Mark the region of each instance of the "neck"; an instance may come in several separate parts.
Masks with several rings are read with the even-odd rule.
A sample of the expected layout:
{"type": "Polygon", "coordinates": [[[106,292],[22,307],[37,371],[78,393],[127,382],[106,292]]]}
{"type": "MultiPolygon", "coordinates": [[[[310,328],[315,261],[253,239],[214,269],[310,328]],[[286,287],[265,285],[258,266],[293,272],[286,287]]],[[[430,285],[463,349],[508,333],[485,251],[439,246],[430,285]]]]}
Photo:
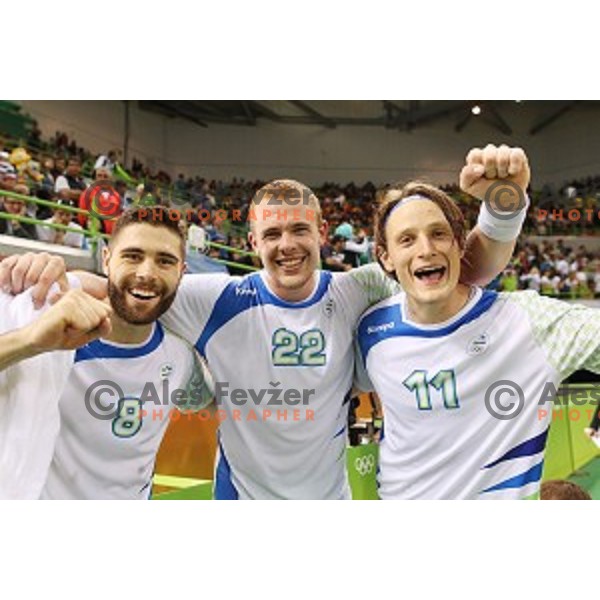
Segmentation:
{"type": "Polygon", "coordinates": [[[424,324],[435,324],[447,321],[460,312],[469,301],[470,293],[470,287],[462,284],[459,284],[452,293],[450,297],[444,299],[437,302],[425,303],[416,303],[413,298],[407,296],[407,307],[411,320],[417,323],[424,324]]]}
{"type": "Polygon", "coordinates": [[[315,271],[305,284],[298,288],[289,288],[281,286],[278,287],[267,272],[267,280],[273,293],[282,300],[288,302],[301,302],[309,298],[315,290],[317,273],[315,271]]]}
{"type": "Polygon", "coordinates": [[[105,338],[106,340],[122,344],[139,344],[145,341],[152,331],[153,323],[141,325],[135,325],[125,321],[114,313],[111,319],[112,329],[110,334],[105,338]]]}

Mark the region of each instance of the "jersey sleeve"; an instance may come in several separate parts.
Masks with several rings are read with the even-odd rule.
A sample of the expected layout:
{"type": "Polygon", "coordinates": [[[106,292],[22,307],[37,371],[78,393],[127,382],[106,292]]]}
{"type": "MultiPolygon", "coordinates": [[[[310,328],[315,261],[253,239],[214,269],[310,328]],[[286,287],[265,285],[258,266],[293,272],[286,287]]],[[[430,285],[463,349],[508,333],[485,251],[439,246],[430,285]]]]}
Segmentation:
{"type": "Polygon", "coordinates": [[[225,288],[234,278],[223,274],[190,274],[183,277],[172,306],[159,320],[169,329],[186,340],[191,344],[195,345],[214,307],[215,303],[225,288]]]}
{"type": "Polygon", "coordinates": [[[401,289],[399,284],[385,273],[381,267],[376,263],[372,263],[352,270],[347,273],[348,276],[353,278],[356,283],[361,287],[367,299],[368,306],[373,305],[400,292],[401,289]]]}
{"type": "Polygon", "coordinates": [[[362,392],[369,392],[376,391],[368,375],[363,357],[360,348],[357,337],[355,337],[354,347],[355,359],[354,381],[353,382],[354,387],[362,392]]]}
{"type": "Polygon", "coordinates": [[[533,291],[509,293],[505,295],[510,301],[519,304],[527,313],[537,341],[544,349],[551,365],[559,372],[561,379],[565,379],[579,369],[586,369],[600,374],[600,310],[591,308],[578,304],[569,303],[541,296],[533,291]]]}
{"type": "Polygon", "coordinates": [[[201,411],[211,404],[214,399],[214,381],[208,367],[206,362],[195,349],[189,348],[193,355],[193,361],[191,373],[189,379],[186,384],[186,393],[184,397],[184,401],[177,404],[177,409],[182,412],[189,412],[193,413],[201,411]]]}

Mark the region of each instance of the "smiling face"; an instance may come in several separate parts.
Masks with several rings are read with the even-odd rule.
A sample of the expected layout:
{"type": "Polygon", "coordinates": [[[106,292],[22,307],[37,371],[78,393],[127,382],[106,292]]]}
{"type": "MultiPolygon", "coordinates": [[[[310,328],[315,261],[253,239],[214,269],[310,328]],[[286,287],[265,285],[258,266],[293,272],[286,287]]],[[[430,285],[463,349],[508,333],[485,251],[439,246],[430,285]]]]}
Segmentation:
{"type": "Polygon", "coordinates": [[[390,213],[385,226],[386,240],[386,247],[380,251],[381,262],[386,270],[395,275],[407,295],[410,307],[419,313],[419,307],[440,308],[453,305],[459,294],[458,285],[460,274],[460,263],[463,253],[449,223],[440,207],[435,203],[426,199],[413,199],[399,205],[390,213]]]}
{"type": "Polygon", "coordinates": [[[315,283],[314,275],[320,260],[320,246],[325,241],[327,233],[327,224],[321,220],[317,199],[313,196],[304,203],[299,194],[293,198],[289,195],[276,196],[265,194],[260,203],[252,207],[255,218],[251,219],[250,243],[261,259],[268,276],[269,283],[274,293],[284,300],[295,302],[304,300],[312,293],[315,283]]]}
{"type": "Polygon", "coordinates": [[[111,304],[117,315],[129,324],[142,325],[151,323],[160,317],[170,306],[174,299],[184,268],[183,256],[180,236],[167,228],[143,223],[126,225],[111,241],[110,247],[104,249],[103,259],[104,269],[108,277],[108,291],[111,304]]]}

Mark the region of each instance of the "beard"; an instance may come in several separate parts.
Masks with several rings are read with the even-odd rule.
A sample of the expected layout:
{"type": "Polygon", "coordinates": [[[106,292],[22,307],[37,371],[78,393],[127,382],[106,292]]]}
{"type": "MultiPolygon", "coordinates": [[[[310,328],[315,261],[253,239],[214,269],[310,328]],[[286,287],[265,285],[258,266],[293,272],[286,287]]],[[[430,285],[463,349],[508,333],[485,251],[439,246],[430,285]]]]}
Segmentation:
{"type": "Polygon", "coordinates": [[[121,288],[108,278],[108,295],[112,307],[116,314],[127,323],[134,325],[146,325],[155,321],[167,311],[175,299],[176,289],[172,294],[166,295],[164,289],[154,288],[152,291],[159,294],[160,299],[154,308],[149,311],[145,310],[138,310],[128,305],[127,300],[127,289],[131,289],[137,287],[132,283],[125,282],[121,288]]]}

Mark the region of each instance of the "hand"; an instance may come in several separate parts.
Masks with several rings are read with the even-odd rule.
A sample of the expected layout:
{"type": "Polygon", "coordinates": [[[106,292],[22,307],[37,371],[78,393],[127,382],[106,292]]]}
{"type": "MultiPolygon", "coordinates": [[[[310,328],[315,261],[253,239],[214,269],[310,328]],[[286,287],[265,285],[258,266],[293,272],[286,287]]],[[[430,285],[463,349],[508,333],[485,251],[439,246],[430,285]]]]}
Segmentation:
{"type": "MultiPolygon", "coordinates": [[[[530,170],[526,153],[520,148],[511,148],[505,145],[497,146],[490,144],[483,149],[473,148],[466,157],[466,163],[460,174],[460,186],[463,191],[481,200],[486,200],[488,191],[490,187],[500,181],[510,182],[519,187],[524,197],[530,181],[530,170]]],[[[509,206],[498,204],[495,209],[501,211],[511,210],[509,206]]],[[[488,199],[493,202],[492,198],[488,199]]]]}
{"type": "Polygon", "coordinates": [[[593,438],[597,435],[598,432],[594,429],[590,427],[586,427],[585,429],[584,427],[584,432],[588,437],[593,438]]]}
{"type": "Polygon", "coordinates": [[[108,302],[97,300],[81,290],[77,289],[69,291],[35,321],[26,328],[26,333],[28,344],[35,353],[57,350],[71,350],[82,346],[97,338],[109,335],[111,330],[110,318],[112,314],[112,309],[108,302]]]}
{"type": "Polygon", "coordinates": [[[69,287],[66,276],[66,265],[62,257],[54,256],[47,253],[34,253],[30,252],[22,255],[11,255],[0,262],[0,289],[16,295],[33,286],[32,297],[35,308],[40,308],[45,302],[51,286],[56,282],[62,292],[68,291],[69,287]]]}

